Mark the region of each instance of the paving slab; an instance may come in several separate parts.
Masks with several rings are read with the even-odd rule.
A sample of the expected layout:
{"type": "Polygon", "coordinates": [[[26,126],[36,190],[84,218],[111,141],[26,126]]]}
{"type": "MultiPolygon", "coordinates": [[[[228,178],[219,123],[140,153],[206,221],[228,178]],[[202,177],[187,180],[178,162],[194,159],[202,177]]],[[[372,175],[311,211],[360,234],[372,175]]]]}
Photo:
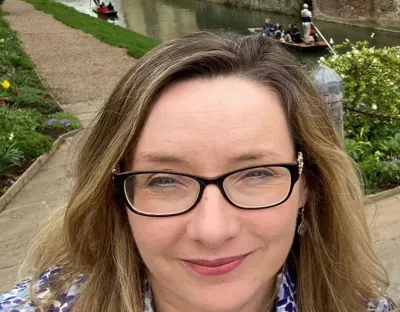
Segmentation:
{"type": "Polygon", "coordinates": [[[372,204],[367,205],[365,208],[366,215],[372,238],[374,248],[387,271],[390,279],[391,284],[388,290],[388,294],[397,302],[400,303],[400,196],[396,194],[372,204]]]}
{"type": "MultiPolygon", "coordinates": [[[[400,199],[396,196],[392,196],[376,203],[366,206],[367,219],[369,223],[372,237],[374,242],[378,242],[382,240],[389,239],[396,237],[400,235],[400,199]]],[[[400,257],[400,251],[399,254],[400,257]]]]}

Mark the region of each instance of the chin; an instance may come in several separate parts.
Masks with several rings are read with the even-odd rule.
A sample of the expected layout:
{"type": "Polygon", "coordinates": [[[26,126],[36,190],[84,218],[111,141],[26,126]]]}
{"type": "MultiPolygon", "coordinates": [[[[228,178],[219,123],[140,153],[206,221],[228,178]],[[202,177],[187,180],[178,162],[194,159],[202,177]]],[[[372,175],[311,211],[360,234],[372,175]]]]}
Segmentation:
{"type": "Polygon", "coordinates": [[[245,306],[250,304],[257,290],[254,283],[244,283],[239,281],[235,282],[225,283],[221,281],[216,281],[215,284],[202,287],[204,289],[200,289],[192,294],[187,294],[193,307],[193,311],[221,312],[236,311],[242,310],[246,312],[245,306]]]}

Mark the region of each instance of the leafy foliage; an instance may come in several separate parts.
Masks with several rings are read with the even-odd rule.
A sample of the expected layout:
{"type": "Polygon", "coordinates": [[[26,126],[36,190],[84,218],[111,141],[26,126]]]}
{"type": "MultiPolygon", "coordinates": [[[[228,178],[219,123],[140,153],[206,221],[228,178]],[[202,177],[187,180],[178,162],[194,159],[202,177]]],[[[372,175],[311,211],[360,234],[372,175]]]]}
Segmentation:
{"type": "Polygon", "coordinates": [[[18,109],[10,108],[4,105],[0,106],[0,127],[1,131],[7,132],[11,133],[17,131],[36,131],[43,122],[43,116],[39,112],[35,110],[25,109],[18,109]]]}
{"type": "MultiPolygon", "coordinates": [[[[322,59],[323,64],[335,70],[344,79],[344,97],[350,106],[365,108],[374,111],[396,115],[400,115],[400,47],[387,47],[378,49],[369,46],[368,42],[358,42],[354,44],[349,41],[335,47],[345,52],[337,56],[332,56],[326,60],[322,59]]],[[[391,183],[400,184],[400,120],[387,119],[365,115],[347,111],[344,125],[346,138],[345,143],[346,150],[358,164],[365,178],[366,189],[368,193],[377,191],[381,187],[391,183]]]]}
{"type": "Polygon", "coordinates": [[[21,163],[20,162],[24,157],[22,152],[16,148],[15,148],[14,144],[11,144],[7,146],[6,146],[2,144],[0,146],[0,174],[7,168],[13,166],[17,166],[21,163]]]}
{"type": "Polygon", "coordinates": [[[12,147],[19,150],[22,154],[25,159],[34,159],[51,150],[53,143],[52,138],[48,136],[37,132],[27,131],[17,131],[9,135],[5,133],[1,133],[0,137],[4,138],[0,142],[0,146],[7,148],[12,147]],[[12,134],[12,140],[8,139],[12,134]]]}

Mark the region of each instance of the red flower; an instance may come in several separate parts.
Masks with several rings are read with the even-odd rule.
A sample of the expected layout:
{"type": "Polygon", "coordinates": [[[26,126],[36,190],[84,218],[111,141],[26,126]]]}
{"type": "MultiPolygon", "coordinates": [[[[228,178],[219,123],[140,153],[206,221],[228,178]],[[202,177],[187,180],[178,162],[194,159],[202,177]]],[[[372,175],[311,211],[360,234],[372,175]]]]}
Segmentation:
{"type": "Polygon", "coordinates": [[[7,104],[7,100],[5,99],[0,99],[0,104],[7,104]]]}
{"type": "Polygon", "coordinates": [[[13,94],[15,97],[19,96],[19,93],[16,89],[15,91],[14,89],[13,94]]]}
{"type": "Polygon", "coordinates": [[[43,98],[46,99],[50,97],[49,94],[45,93],[44,95],[43,93],[43,98]]]}

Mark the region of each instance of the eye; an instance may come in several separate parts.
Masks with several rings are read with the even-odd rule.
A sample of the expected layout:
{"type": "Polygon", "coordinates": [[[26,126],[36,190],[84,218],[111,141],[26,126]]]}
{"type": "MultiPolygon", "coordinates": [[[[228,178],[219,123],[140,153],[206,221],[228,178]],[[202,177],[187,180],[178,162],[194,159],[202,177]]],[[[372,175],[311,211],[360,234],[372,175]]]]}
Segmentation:
{"type": "Polygon", "coordinates": [[[150,177],[148,180],[147,185],[151,187],[158,187],[156,186],[162,187],[175,186],[177,183],[177,181],[173,178],[169,176],[156,176],[154,177],[150,177]]]}
{"type": "Polygon", "coordinates": [[[272,171],[265,168],[258,168],[250,170],[244,172],[244,178],[255,179],[260,179],[268,177],[274,176],[274,174],[272,171]]]}

